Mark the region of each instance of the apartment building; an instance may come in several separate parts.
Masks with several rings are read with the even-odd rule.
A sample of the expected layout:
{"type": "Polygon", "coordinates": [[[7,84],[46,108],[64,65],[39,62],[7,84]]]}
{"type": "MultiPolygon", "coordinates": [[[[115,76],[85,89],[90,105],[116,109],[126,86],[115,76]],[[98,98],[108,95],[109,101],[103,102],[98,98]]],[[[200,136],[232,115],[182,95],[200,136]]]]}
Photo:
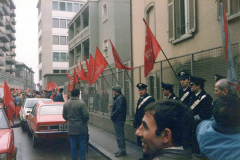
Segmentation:
{"type": "Polygon", "coordinates": [[[67,26],[72,18],[79,10],[84,4],[85,0],[39,0],[37,5],[38,11],[38,37],[39,45],[38,52],[39,62],[38,66],[39,70],[39,76],[40,90],[46,88],[46,82],[54,80],[58,85],[62,85],[67,79],[67,77],[65,73],[68,69],[68,44],[67,46],[68,40],[68,31],[67,26]]]}
{"type": "Polygon", "coordinates": [[[17,88],[15,89],[24,88],[24,79],[16,76],[16,63],[15,56],[16,58],[15,47],[16,49],[15,40],[16,40],[15,35],[16,32],[15,27],[16,23],[15,18],[16,17],[15,10],[16,8],[14,3],[13,0],[1,0],[0,3],[0,86],[4,85],[5,78],[7,82],[11,89],[17,88]]]}
{"type": "MultiPolygon", "coordinates": [[[[69,39],[69,74],[73,75],[75,69],[76,71],[76,63],[79,67],[81,61],[84,68],[87,70],[84,57],[89,60],[90,53],[95,58],[96,47],[98,47],[110,66],[111,70],[107,66],[103,73],[98,79],[96,83],[91,86],[82,80],[81,84],[81,88],[86,90],[90,97],[90,106],[91,106],[94,89],[96,89],[99,93],[105,89],[106,89],[110,96],[112,96],[111,92],[111,85],[121,85],[123,93],[128,96],[130,92],[129,91],[131,88],[131,83],[123,72],[125,71],[115,68],[113,55],[112,54],[112,49],[109,40],[110,39],[115,47],[120,57],[122,62],[127,66],[131,66],[131,41],[130,0],[88,0],[80,10],[73,18],[68,25],[69,29],[68,33],[69,39]],[[114,71],[114,76],[109,75],[114,71]]],[[[67,89],[67,84],[65,84],[65,85],[67,89]]]]}
{"type": "Polygon", "coordinates": [[[16,70],[15,75],[18,77],[20,77],[24,79],[24,88],[21,89],[26,90],[27,90],[29,87],[30,91],[35,90],[36,87],[34,83],[34,71],[23,63],[19,62],[17,62],[16,65],[16,70]]]}
{"type": "MultiPolygon", "coordinates": [[[[174,93],[178,95],[180,85],[161,50],[159,54],[153,69],[146,78],[144,75],[144,54],[146,27],[142,19],[145,18],[152,31],[167,57],[175,72],[178,73],[180,70],[185,69],[189,71],[192,75],[201,77],[207,80],[205,83],[205,89],[215,100],[214,89],[214,75],[217,74],[227,77],[227,65],[223,48],[221,29],[221,25],[219,13],[219,4],[222,2],[225,6],[227,14],[235,68],[238,78],[240,77],[240,43],[240,33],[239,29],[240,23],[240,5],[239,1],[233,0],[198,1],[196,0],[170,0],[166,1],[158,0],[132,0],[132,47],[133,65],[135,69],[133,71],[134,77],[134,85],[141,82],[148,84],[148,92],[156,99],[164,99],[161,90],[161,82],[174,84],[174,93]]],[[[138,92],[137,88],[134,88],[134,104],[135,108],[138,97],[138,92]]]]}

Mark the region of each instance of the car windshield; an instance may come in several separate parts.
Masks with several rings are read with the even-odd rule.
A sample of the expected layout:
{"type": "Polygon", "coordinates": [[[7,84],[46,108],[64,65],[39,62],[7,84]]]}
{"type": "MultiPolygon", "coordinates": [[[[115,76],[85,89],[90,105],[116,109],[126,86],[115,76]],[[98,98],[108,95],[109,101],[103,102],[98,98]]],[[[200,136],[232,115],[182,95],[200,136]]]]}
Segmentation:
{"type": "Polygon", "coordinates": [[[5,129],[9,128],[9,126],[6,118],[4,112],[3,114],[3,109],[0,109],[0,129],[5,129]]]}
{"type": "Polygon", "coordinates": [[[34,105],[39,102],[52,102],[52,100],[50,99],[46,99],[48,100],[45,99],[43,100],[27,100],[26,103],[25,108],[33,108],[34,105]]]}
{"type": "Polygon", "coordinates": [[[63,109],[63,105],[43,105],[42,107],[41,105],[40,111],[40,115],[53,115],[54,113],[54,115],[58,114],[62,114],[63,109]]]}

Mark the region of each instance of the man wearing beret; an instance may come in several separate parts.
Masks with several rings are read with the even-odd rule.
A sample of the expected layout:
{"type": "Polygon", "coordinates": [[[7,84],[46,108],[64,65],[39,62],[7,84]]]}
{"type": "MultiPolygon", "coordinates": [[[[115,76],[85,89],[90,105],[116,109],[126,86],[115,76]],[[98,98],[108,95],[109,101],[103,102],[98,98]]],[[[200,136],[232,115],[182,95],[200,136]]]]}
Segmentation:
{"type": "Polygon", "coordinates": [[[182,87],[179,91],[179,98],[182,103],[187,106],[189,105],[190,97],[194,94],[191,91],[189,83],[190,83],[190,74],[189,74],[184,70],[183,70],[179,72],[178,75],[180,83],[182,87]]]}
{"type": "Polygon", "coordinates": [[[126,147],[124,131],[124,126],[126,119],[127,104],[126,99],[122,94],[120,86],[114,86],[112,89],[114,96],[114,100],[113,104],[109,104],[109,107],[112,108],[111,116],[110,117],[113,122],[116,136],[119,151],[115,153],[115,157],[127,156],[126,155],[126,147]]]}
{"type": "MultiPolygon", "coordinates": [[[[142,83],[140,83],[135,86],[138,88],[140,97],[137,103],[136,113],[134,117],[134,121],[133,124],[134,128],[138,128],[142,123],[142,119],[144,115],[144,110],[147,105],[153,102],[155,102],[155,99],[147,93],[147,85],[142,83]]],[[[142,146],[141,137],[137,136],[137,141],[139,146],[142,146]]],[[[144,158],[143,159],[147,157],[147,155],[143,155],[144,158]]]]}
{"type": "Polygon", "coordinates": [[[162,82],[161,85],[162,83],[162,91],[164,96],[166,96],[166,99],[179,100],[179,99],[173,92],[173,86],[175,86],[171,84],[167,84],[162,82]]]}
{"type": "Polygon", "coordinates": [[[189,106],[191,111],[192,111],[195,121],[196,122],[198,123],[204,120],[208,119],[212,117],[212,101],[213,101],[212,97],[208,94],[206,92],[204,89],[204,83],[206,80],[202,78],[192,76],[191,79],[190,85],[191,89],[191,93],[192,91],[194,95],[190,98],[190,101],[189,106]]]}

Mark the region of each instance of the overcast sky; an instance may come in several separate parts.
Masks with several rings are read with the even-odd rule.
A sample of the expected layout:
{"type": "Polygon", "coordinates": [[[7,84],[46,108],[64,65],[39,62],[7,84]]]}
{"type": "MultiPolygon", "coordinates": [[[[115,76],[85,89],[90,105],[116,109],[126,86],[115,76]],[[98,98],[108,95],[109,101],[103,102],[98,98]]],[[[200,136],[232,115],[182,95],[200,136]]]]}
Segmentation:
{"type": "Polygon", "coordinates": [[[16,35],[15,33],[16,39],[16,59],[18,62],[22,62],[24,63],[35,72],[34,77],[34,81],[37,85],[38,81],[38,30],[38,11],[36,7],[37,5],[38,0],[12,0],[15,4],[16,8],[15,12],[16,16],[16,27],[15,25],[16,31],[16,35]]]}

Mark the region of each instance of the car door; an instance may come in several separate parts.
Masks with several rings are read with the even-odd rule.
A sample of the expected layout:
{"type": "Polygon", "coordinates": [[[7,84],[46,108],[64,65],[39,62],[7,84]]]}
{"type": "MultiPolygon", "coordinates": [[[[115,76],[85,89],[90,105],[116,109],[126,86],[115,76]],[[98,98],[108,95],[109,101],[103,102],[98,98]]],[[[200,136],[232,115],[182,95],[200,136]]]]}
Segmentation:
{"type": "Polygon", "coordinates": [[[36,121],[36,114],[38,106],[39,105],[35,104],[30,115],[29,116],[29,124],[28,124],[30,129],[31,126],[31,130],[33,131],[34,134],[36,130],[36,123],[35,125],[36,121]]]}

